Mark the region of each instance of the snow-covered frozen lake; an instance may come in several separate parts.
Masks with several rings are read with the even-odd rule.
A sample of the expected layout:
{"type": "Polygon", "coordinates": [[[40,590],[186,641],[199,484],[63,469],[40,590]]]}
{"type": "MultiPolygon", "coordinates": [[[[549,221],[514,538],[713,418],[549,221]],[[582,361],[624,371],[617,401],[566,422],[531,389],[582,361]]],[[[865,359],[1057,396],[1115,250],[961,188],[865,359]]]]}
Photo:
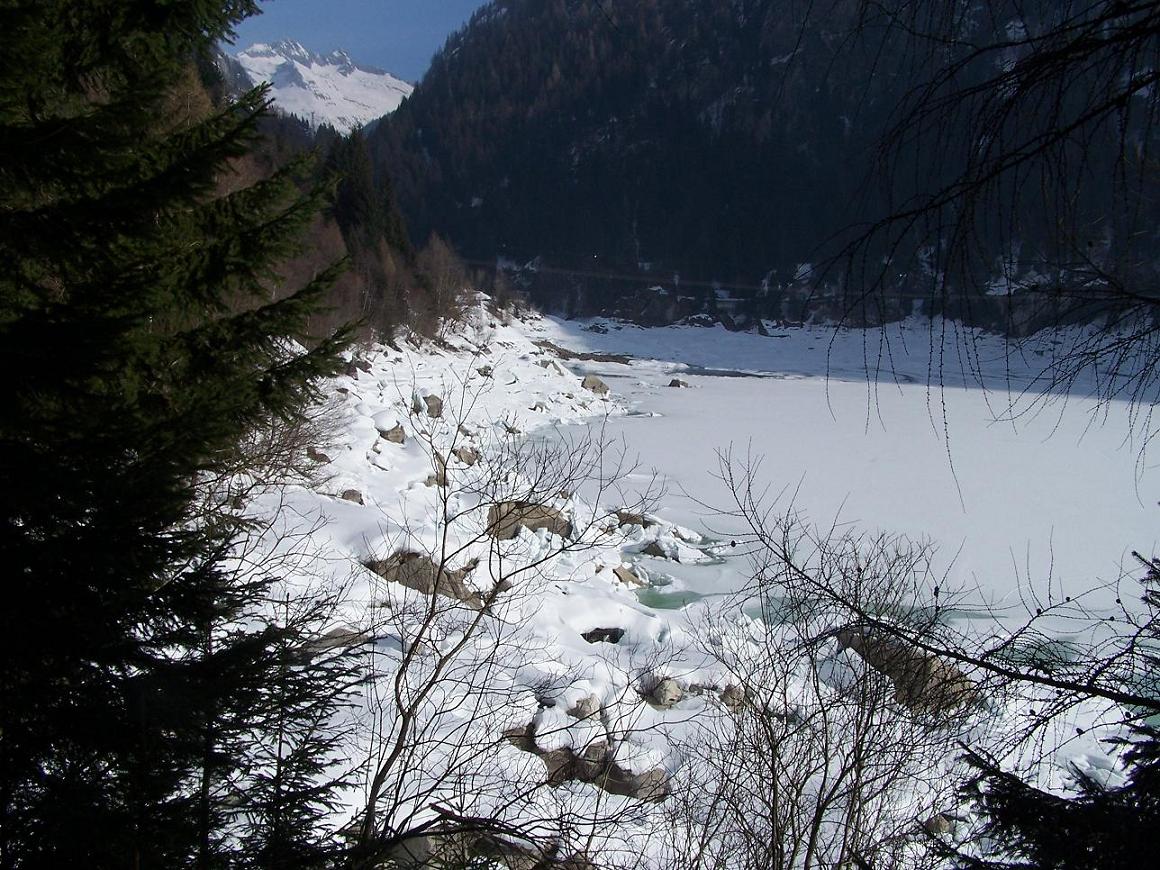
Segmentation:
{"type": "MultiPolygon", "coordinates": [[[[1160,475],[1132,439],[1127,405],[1100,406],[1092,397],[1073,395],[1012,419],[1008,374],[1020,388],[1044,365],[1041,356],[1007,363],[1000,341],[984,340],[980,356],[991,383],[984,391],[950,366],[941,380],[953,386],[928,388],[929,334],[924,324],[893,328],[891,351],[895,377],[884,373],[875,385],[866,376],[864,334],[817,329],[788,330],[776,337],[729,333],[720,328],[669,327],[656,330],[603,322],[596,333],[578,322],[552,321],[553,340],[572,349],[629,353],[638,358],[630,364],[579,362],[574,367],[598,374],[635,409],[634,415],[612,419],[608,430],[667,482],[657,510],[665,518],[702,531],[729,533],[728,524],[701,504],[729,506],[729,493],[718,478],[718,451],[731,447],[763,456],[761,479],[817,524],[847,523],[860,530],[898,533],[935,543],[952,586],[976,587],[994,602],[1017,603],[1022,586],[1069,595],[1118,578],[1133,551],[1155,551],[1160,475]],[[765,373],[754,378],[697,373],[700,369],[765,373]],[[689,390],[667,387],[674,376],[689,382],[689,390]]],[[[740,564],[671,568],[680,588],[700,593],[722,592],[740,582],[740,564]]]]}

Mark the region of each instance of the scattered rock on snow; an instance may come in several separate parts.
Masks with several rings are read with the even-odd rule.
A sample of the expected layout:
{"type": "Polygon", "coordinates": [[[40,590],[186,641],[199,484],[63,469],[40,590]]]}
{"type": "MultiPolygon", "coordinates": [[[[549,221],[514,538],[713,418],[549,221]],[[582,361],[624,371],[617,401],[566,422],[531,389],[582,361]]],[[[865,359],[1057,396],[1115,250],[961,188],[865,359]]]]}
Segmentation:
{"type": "Polygon", "coordinates": [[[432,394],[422,397],[426,407],[427,415],[432,418],[441,418],[443,409],[443,400],[437,395],[432,394]]]}
{"type": "Polygon", "coordinates": [[[480,457],[479,451],[472,447],[462,446],[456,448],[452,451],[452,455],[465,465],[469,466],[474,466],[480,457]]]}
{"type": "Polygon", "coordinates": [[[590,374],[585,376],[581,383],[582,387],[598,395],[607,395],[610,390],[606,383],[602,381],[599,377],[590,374]]]}
{"type": "Polygon", "coordinates": [[[342,492],[341,497],[344,500],[355,503],[359,505],[365,505],[363,497],[360,491],[353,489],[348,489],[342,492]]]}
{"type": "Polygon", "coordinates": [[[329,456],[313,447],[308,447],[306,452],[307,458],[316,463],[323,464],[327,464],[331,462],[331,460],[329,456]]]}
{"type": "MultiPolygon", "coordinates": [[[[660,558],[669,559],[669,555],[657,540],[653,540],[648,543],[640,552],[644,555],[660,558]]],[[[679,559],[674,559],[674,561],[679,561],[679,559]]]]}
{"type": "Polygon", "coordinates": [[[428,595],[437,594],[481,608],[483,604],[480,595],[466,585],[465,578],[477,567],[474,562],[452,571],[441,568],[430,558],[424,554],[408,551],[400,551],[383,560],[372,560],[366,563],[366,567],[383,578],[428,595]]]}
{"type": "Polygon", "coordinates": [[[740,685],[734,684],[730,684],[721,690],[719,697],[723,705],[732,712],[736,713],[744,707],[746,702],[746,694],[744,690],[740,685]]]}
{"type": "Polygon", "coordinates": [[[402,444],[406,441],[405,432],[401,423],[396,423],[394,427],[384,430],[382,429],[378,430],[381,437],[389,442],[398,444],[402,444]]]}
{"type": "Polygon", "coordinates": [[[552,507],[519,501],[505,501],[492,505],[488,512],[488,533],[499,540],[507,540],[517,537],[520,526],[533,531],[543,528],[563,538],[569,538],[573,531],[571,522],[567,520],[560,511],[552,507]]]}
{"type": "Polygon", "coordinates": [[[425,481],[426,486],[436,486],[443,487],[447,486],[447,467],[446,460],[442,453],[438,450],[434,450],[432,458],[434,469],[433,473],[429,474],[425,481]]]}
{"type": "Polygon", "coordinates": [[[648,584],[639,577],[638,577],[630,567],[619,565],[614,568],[613,572],[617,579],[626,585],[635,586],[644,586],[648,584]]]}
{"type": "Polygon", "coordinates": [[[538,755],[546,764],[548,784],[555,786],[571,780],[592,783],[610,793],[653,802],[664,800],[669,792],[668,774],[663,769],[655,768],[638,774],[621,767],[614,760],[607,741],[600,740],[590,743],[579,753],[568,747],[545,750],[536,745],[533,729],[529,728],[506,732],[505,737],[519,748],[538,755]]]}
{"type": "Polygon", "coordinates": [[[944,712],[978,699],[978,685],[953,664],[882,632],[851,625],[837,633],[838,647],[852,649],[872,668],[890,679],[895,688],[894,700],[910,709],[934,712],[944,712]]]}
{"type": "Polygon", "coordinates": [[[581,699],[567,711],[568,715],[581,720],[588,719],[599,714],[602,705],[599,698],[595,695],[588,695],[581,699]]]}
{"type": "Polygon", "coordinates": [[[625,629],[621,628],[595,628],[580,635],[590,644],[603,643],[618,644],[625,634],[625,629]]]}
{"type": "Polygon", "coordinates": [[[676,704],[683,698],[684,694],[678,682],[671,678],[666,677],[659,680],[648,694],[647,698],[659,707],[668,708],[676,704]]]}
{"type": "Polygon", "coordinates": [[[492,377],[493,370],[492,366],[488,365],[479,366],[476,371],[483,377],[488,378],[492,377]]]}
{"type": "Polygon", "coordinates": [[[930,834],[935,835],[943,835],[953,833],[955,826],[954,820],[941,812],[924,821],[923,825],[924,829],[930,834]]]}
{"type": "Polygon", "coordinates": [[[674,378],[669,382],[668,387],[673,388],[687,388],[690,386],[687,382],[677,378],[674,378]]]}
{"type": "Polygon", "coordinates": [[[432,868],[482,866],[501,868],[508,870],[532,870],[549,865],[560,870],[594,870],[594,865],[581,854],[562,856],[556,851],[557,843],[551,843],[542,848],[516,843],[490,832],[481,833],[470,828],[466,830],[458,823],[452,823],[446,830],[439,827],[427,828],[422,835],[404,835],[388,854],[388,865],[403,870],[428,870],[432,868]]]}
{"type": "Polygon", "coordinates": [[[654,521],[643,514],[632,512],[625,510],[618,510],[616,514],[619,525],[635,525],[644,528],[648,528],[656,524],[654,521]]]}

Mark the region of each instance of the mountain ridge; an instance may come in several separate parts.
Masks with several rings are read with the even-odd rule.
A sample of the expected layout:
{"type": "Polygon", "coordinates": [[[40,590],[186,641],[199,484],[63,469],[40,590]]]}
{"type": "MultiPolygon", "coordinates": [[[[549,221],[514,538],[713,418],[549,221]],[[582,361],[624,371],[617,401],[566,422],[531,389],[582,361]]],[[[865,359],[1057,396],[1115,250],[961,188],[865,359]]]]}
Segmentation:
{"type": "Polygon", "coordinates": [[[345,134],[394,111],[412,93],[413,85],[379,68],[356,63],[344,49],[338,49],[325,53],[314,52],[292,38],[268,43],[255,43],[233,54],[232,59],[236,61],[252,84],[269,81],[276,110],[304,119],[314,128],[326,124],[345,134]]]}

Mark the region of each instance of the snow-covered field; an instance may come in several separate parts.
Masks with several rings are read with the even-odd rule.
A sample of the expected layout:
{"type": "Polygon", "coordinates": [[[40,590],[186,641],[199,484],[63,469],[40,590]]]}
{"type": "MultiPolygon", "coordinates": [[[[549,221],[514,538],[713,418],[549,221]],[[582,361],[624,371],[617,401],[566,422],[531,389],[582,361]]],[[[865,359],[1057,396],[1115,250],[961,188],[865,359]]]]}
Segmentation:
{"type": "MultiPolygon", "coordinates": [[[[875,359],[882,334],[799,329],[762,336],[699,328],[642,329],[615,323],[571,323],[535,317],[511,321],[489,312],[482,302],[440,343],[369,348],[330,387],[329,438],[317,448],[314,480],[270,495],[264,506],[275,519],[268,549],[295,550],[300,577],[326,577],[345,594],[330,627],[368,642],[372,676],[353,715],[351,813],[375,801],[381,825],[406,832],[447,810],[488,815],[561,841],[561,848],[661,860],[695,847],[696,827],[725,790],[754,787],[764,800],[762,774],[745,766],[770,752],[744,735],[744,709],[778,710],[789,740],[803,740],[817,714],[833,729],[876,735],[879,757],[907,746],[871,809],[892,849],[918,848],[914,828],[937,812],[962,811],[951,794],[954,737],[977,739],[1026,713],[995,698],[941,728],[939,742],[918,746],[921,724],[889,704],[871,714],[847,701],[861,661],[834,639],[793,644],[830,627],[821,611],[780,627],[753,620],[753,601],[729,596],[747,584],[752,565],[729,540],[742,529],[710,507],[728,504],[729,493],[717,478],[717,452],[729,446],[764,456],[760,478],[813,520],[928,539],[939,547],[935,575],[995,601],[1016,601],[1029,584],[1045,595],[1074,594],[1117,576],[1128,549],[1154,550],[1157,474],[1130,442],[1124,410],[1112,406],[1099,426],[1100,406],[1080,395],[1012,421],[1006,384],[1021,390],[1043,363],[999,364],[986,392],[947,369],[945,389],[929,389],[929,335],[917,322],[891,328],[892,377],[867,380],[866,359],[875,359]],[[494,534],[505,513],[529,505],[551,510],[516,530],[510,541],[494,534]],[[562,348],[633,354],[628,362],[568,359],[562,348]],[[581,384],[593,372],[611,389],[581,384]]],[[[1084,727],[1060,758],[1110,771],[1092,708],[1061,725],[1084,727]]],[[[799,754],[807,803],[848,748],[843,738],[819,768],[799,754]]],[[[852,805],[839,800],[818,814],[823,845],[852,805]]],[[[1000,344],[983,340],[980,355],[1004,359],[1000,344]]],[[[1044,778],[1057,788],[1067,781],[1057,765],[1044,778]]]]}

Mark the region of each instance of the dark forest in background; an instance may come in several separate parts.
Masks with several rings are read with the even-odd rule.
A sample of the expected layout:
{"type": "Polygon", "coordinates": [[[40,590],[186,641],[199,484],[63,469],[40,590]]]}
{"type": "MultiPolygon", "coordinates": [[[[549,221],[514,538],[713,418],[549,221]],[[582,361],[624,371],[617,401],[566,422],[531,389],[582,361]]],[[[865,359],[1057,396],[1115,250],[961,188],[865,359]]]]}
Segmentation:
{"type": "MultiPolygon", "coordinates": [[[[947,114],[934,140],[888,139],[910,97],[954,62],[962,63],[943,91],[988,81],[1023,52],[1022,33],[1008,33],[1013,18],[1048,28],[1064,4],[963,3],[951,41],[938,50],[918,50],[893,15],[876,20],[871,6],[851,0],[817,3],[759,0],[719,3],[661,0],[616,4],[594,0],[495,0],[452,36],[411,98],[368,134],[378,175],[393,178],[400,205],[416,240],[438,230],[470,261],[537,264],[522,280],[542,306],[578,314],[614,309],[658,323],[697,312],[796,320],[811,313],[846,318],[869,282],[880,292],[870,320],[904,316],[922,299],[927,314],[947,307],[944,284],[975,305],[954,311],[993,326],[1003,326],[1002,289],[1068,278],[1059,272],[1074,247],[1095,257],[1123,256],[1123,246],[1154,248],[1154,234],[1140,238],[1139,226],[1156,226],[1154,205],[1117,196],[1111,183],[1124,155],[1152,133],[1143,123],[1089,128],[1075,145],[1074,188],[1066,226],[1051,209],[1021,209],[1019,219],[971,228],[982,257],[937,269],[937,245],[950,243],[946,213],[917,223],[900,236],[860,248],[857,266],[840,255],[883,215],[897,212],[922,192],[950,183],[980,145],[977,117],[947,114]]],[[[1011,202],[1027,178],[995,193],[1011,202]]],[[[1096,73],[1073,84],[1076,94],[1099,83],[1096,73]]]]}

